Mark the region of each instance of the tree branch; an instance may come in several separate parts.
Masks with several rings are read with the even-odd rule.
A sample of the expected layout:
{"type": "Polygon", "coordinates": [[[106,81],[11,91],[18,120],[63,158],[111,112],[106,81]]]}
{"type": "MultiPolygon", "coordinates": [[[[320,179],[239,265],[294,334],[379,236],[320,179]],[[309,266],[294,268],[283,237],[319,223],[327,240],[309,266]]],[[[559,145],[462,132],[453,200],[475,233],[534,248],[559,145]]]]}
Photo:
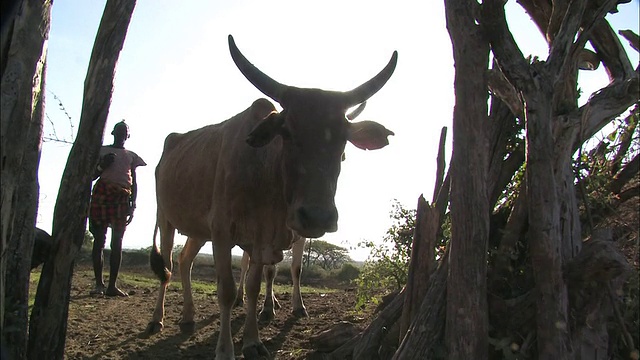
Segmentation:
{"type": "Polygon", "coordinates": [[[483,3],[482,11],[482,22],[485,32],[488,37],[492,50],[506,79],[517,89],[523,89],[527,83],[532,82],[532,77],[529,71],[529,66],[508,27],[504,9],[504,1],[498,0],[488,0],[483,3]]]}
{"type": "MultiPolygon", "coordinates": [[[[571,48],[573,44],[573,40],[580,27],[583,15],[585,11],[587,2],[586,0],[572,0],[569,4],[563,18],[562,23],[556,35],[551,43],[551,47],[547,61],[548,67],[552,75],[558,74],[562,69],[568,67],[567,62],[572,60],[571,52],[571,48]]],[[[556,11],[554,5],[554,15],[556,11]]]]}
{"type": "Polygon", "coordinates": [[[500,67],[497,67],[489,70],[487,75],[488,87],[490,91],[507,105],[513,114],[519,118],[523,119],[523,112],[524,106],[521,98],[518,92],[507,79],[500,67]]]}

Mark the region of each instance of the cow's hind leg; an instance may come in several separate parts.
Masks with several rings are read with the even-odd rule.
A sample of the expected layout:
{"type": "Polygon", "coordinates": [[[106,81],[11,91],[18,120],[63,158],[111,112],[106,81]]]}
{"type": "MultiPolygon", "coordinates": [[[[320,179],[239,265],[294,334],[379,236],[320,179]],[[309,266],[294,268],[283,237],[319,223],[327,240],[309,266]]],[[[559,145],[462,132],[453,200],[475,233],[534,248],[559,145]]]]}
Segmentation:
{"type": "Polygon", "coordinates": [[[270,323],[275,317],[275,309],[279,309],[281,307],[273,291],[273,285],[274,281],[277,271],[276,265],[265,265],[263,269],[265,277],[266,287],[265,299],[262,310],[259,314],[259,321],[262,323],[270,323]]]}
{"type": "Polygon", "coordinates": [[[300,287],[300,281],[302,269],[302,260],[305,242],[305,238],[301,238],[293,244],[292,253],[291,275],[293,284],[292,307],[292,312],[295,317],[308,317],[308,313],[302,299],[300,287]]]}
{"type": "Polygon", "coordinates": [[[191,285],[191,273],[193,262],[199,251],[206,242],[206,239],[196,239],[189,236],[179,256],[179,266],[180,276],[183,288],[183,306],[182,317],[179,323],[182,332],[193,332],[195,329],[194,315],[195,317],[195,309],[193,301],[191,285]]]}
{"type": "Polygon", "coordinates": [[[246,278],[246,274],[248,270],[250,261],[250,257],[248,251],[243,251],[243,254],[241,262],[241,270],[238,289],[237,290],[236,301],[235,299],[234,307],[239,307],[243,306],[244,302],[244,287],[246,278]]]}
{"type": "Polygon", "coordinates": [[[172,254],[175,228],[158,213],[157,224],[160,231],[161,245],[160,253],[155,245],[155,231],[154,234],[154,247],[150,255],[150,261],[152,269],[160,279],[161,283],[155,309],[152,318],[147,328],[147,333],[153,334],[161,331],[163,327],[164,309],[165,296],[167,287],[170,281],[172,268],[172,254]]]}
{"type": "Polygon", "coordinates": [[[215,264],[217,275],[217,289],[218,301],[220,309],[220,328],[219,335],[216,347],[216,360],[230,360],[235,359],[232,335],[231,330],[231,312],[235,299],[236,294],[235,283],[232,272],[231,259],[231,247],[224,244],[215,244],[214,238],[214,251],[215,264]]]}
{"type": "Polygon", "coordinates": [[[261,259],[252,257],[248,272],[246,283],[247,302],[245,323],[243,337],[243,354],[246,359],[258,359],[263,356],[270,357],[269,352],[261,341],[259,337],[257,318],[257,303],[261,282],[263,266],[261,266],[261,259]]]}

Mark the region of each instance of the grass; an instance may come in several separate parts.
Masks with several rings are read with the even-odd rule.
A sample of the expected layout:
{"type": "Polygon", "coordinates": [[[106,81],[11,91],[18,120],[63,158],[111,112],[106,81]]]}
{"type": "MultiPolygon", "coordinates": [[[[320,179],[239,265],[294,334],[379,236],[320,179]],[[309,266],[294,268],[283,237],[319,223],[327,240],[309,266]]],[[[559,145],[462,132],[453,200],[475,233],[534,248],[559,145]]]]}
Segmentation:
{"type": "MultiPolygon", "coordinates": [[[[119,281],[133,287],[156,289],[159,285],[159,281],[154,277],[150,275],[148,276],[137,273],[130,273],[125,271],[120,274],[119,281]]],[[[215,282],[211,281],[196,280],[192,279],[191,283],[192,291],[195,293],[211,293],[216,291],[217,287],[215,282]]],[[[320,293],[335,292],[335,289],[311,287],[307,286],[301,286],[301,293],[320,293]]],[[[292,286],[288,284],[274,284],[274,290],[275,294],[288,293],[292,292],[292,286]]],[[[179,277],[173,277],[170,286],[174,287],[178,290],[182,291],[182,285],[179,277]]],[[[266,288],[263,281],[261,288],[261,293],[265,294],[266,288]]]]}
{"type": "MultiPolygon", "coordinates": [[[[159,287],[159,280],[152,275],[136,271],[128,271],[125,269],[120,272],[118,281],[128,287],[132,287],[142,289],[148,289],[152,291],[159,287]]],[[[213,279],[211,281],[207,281],[192,279],[192,292],[197,293],[209,294],[216,292],[217,287],[213,279]]],[[[39,269],[32,272],[30,277],[29,300],[28,304],[30,313],[34,303],[36,292],[41,273],[39,269]]],[[[308,294],[328,293],[337,291],[336,289],[305,286],[301,286],[301,294],[308,294]]],[[[274,290],[275,294],[292,293],[292,285],[288,284],[274,284],[274,290]]],[[[93,271],[89,268],[76,268],[73,276],[93,276],[93,271]]],[[[170,286],[178,291],[182,291],[182,285],[178,276],[172,278],[170,286]]],[[[266,292],[266,288],[263,281],[261,288],[262,295],[266,292]]]]}
{"type": "Polygon", "coordinates": [[[40,271],[33,271],[35,272],[31,272],[30,277],[29,285],[28,312],[31,313],[35,300],[36,292],[40,278],[40,271]]]}
{"type": "MultiPolygon", "coordinates": [[[[123,256],[123,265],[120,272],[118,282],[126,286],[141,289],[148,289],[154,292],[159,286],[159,281],[148,269],[148,251],[124,251],[123,256]]],[[[216,292],[217,288],[213,275],[211,279],[192,278],[192,292],[198,294],[211,294],[216,292]]],[[[74,271],[74,277],[80,276],[93,278],[93,272],[88,252],[78,259],[74,271]]],[[[41,269],[39,268],[31,272],[30,276],[29,297],[28,301],[29,313],[32,310],[41,273],[41,269]]],[[[330,293],[338,290],[324,287],[301,286],[301,294],[309,294],[330,293]]],[[[213,266],[211,256],[199,255],[194,264],[194,272],[199,267],[204,268],[213,266]]],[[[292,293],[292,284],[274,284],[274,292],[277,294],[292,293]]],[[[174,274],[169,288],[176,291],[182,291],[182,285],[179,277],[174,274]]],[[[234,267],[237,271],[240,267],[240,257],[234,257],[234,267]]],[[[267,292],[263,281],[261,287],[261,294],[267,292]]],[[[285,267],[279,271],[287,274],[289,269],[285,267]]],[[[107,263],[108,250],[105,255],[105,263],[107,263]]],[[[108,275],[108,265],[105,269],[105,275],[108,275]]]]}

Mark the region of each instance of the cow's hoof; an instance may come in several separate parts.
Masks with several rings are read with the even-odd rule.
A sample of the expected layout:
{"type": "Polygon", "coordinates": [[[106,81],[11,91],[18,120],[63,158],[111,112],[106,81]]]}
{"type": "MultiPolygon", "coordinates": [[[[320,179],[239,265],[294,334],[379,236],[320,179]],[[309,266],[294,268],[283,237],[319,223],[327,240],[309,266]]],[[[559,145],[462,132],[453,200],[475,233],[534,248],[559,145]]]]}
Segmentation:
{"type": "Polygon", "coordinates": [[[182,333],[186,333],[190,334],[194,332],[195,332],[195,322],[193,321],[187,321],[185,322],[181,322],[179,323],[179,327],[182,333]]]}
{"type": "Polygon", "coordinates": [[[309,317],[309,316],[305,308],[301,308],[299,309],[294,309],[292,312],[293,316],[297,318],[302,318],[309,317]]]}
{"type": "Polygon", "coordinates": [[[270,354],[262,342],[243,348],[242,352],[245,359],[270,359],[270,354]]]}
{"type": "Polygon", "coordinates": [[[146,331],[145,332],[150,335],[156,334],[162,331],[163,327],[163,323],[161,322],[150,322],[147,327],[146,331]]]}
{"type": "Polygon", "coordinates": [[[271,322],[274,318],[275,317],[275,313],[272,311],[264,310],[260,312],[259,317],[258,319],[260,323],[267,324],[271,322]]]}

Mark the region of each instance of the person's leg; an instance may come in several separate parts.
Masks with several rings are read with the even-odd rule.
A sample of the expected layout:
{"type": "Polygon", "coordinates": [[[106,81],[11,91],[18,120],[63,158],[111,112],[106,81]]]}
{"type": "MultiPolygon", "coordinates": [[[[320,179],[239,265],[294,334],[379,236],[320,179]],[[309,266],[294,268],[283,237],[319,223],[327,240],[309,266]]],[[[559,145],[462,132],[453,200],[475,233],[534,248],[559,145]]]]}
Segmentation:
{"type": "Polygon", "coordinates": [[[90,220],[89,229],[94,238],[92,252],[92,259],[96,288],[90,293],[95,294],[103,294],[105,289],[103,277],[103,250],[105,245],[107,226],[90,220]]]}
{"type": "Polygon", "coordinates": [[[105,292],[105,295],[110,296],[127,296],[129,295],[116,287],[116,282],[118,277],[122,256],[122,246],[123,238],[126,227],[114,226],[112,229],[110,264],[110,274],[108,286],[105,292]]]}

